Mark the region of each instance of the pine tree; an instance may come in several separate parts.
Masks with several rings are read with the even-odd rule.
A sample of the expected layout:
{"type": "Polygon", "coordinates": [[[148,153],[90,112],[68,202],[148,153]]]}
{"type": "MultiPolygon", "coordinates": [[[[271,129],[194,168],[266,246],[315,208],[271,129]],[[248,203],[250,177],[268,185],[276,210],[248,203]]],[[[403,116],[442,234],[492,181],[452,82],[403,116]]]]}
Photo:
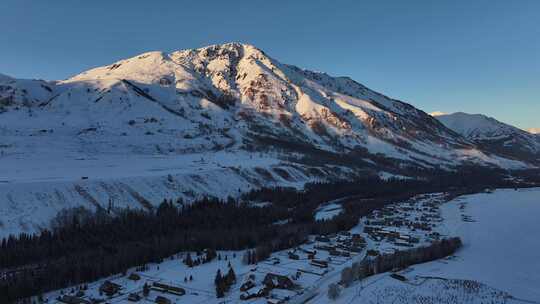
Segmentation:
{"type": "Polygon", "coordinates": [[[147,283],[145,283],[143,287],[143,294],[146,298],[149,295],[150,289],[147,283]]]}
{"type": "Polygon", "coordinates": [[[190,253],[189,252],[186,256],[186,258],[184,260],[184,264],[188,266],[189,267],[193,267],[194,263],[193,261],[190,253]]]}
{"type": "Polygon", "coordinates": [[[224,284],[224,282],[220,269],[218,269],[214,280],[216,291],[216,296],[217,298],[221,298],[224,297],[224,292],[225,290],[223,282],[224,284]]]}
{"type": "Polygon", "coordinates": [[[234,271],[232,267],[230,267],[228,272],[225,278],[226,283],[230,286],[236,282],[236,276],[234,271]]]}
{"type": "Polygon", "coordinates": [[[242,263],[245,265],[249,265],[249,251],[245,251],[242,257],[242,263]]]}
{"type": "Polygon", "coordinates": [[[338,298],[340,294],[340,289],[338,285],[334,283],[333,283],[329,285],[328,290],[328,298],[332,300],[334,300],[338,298]]]}
{"type": "Polygon", "coordinates": [[[214,282],[216,286],[217,285],[221,282],[222,278],[221,270],[219,269],[218,268],[215,278],[214,282]]]}

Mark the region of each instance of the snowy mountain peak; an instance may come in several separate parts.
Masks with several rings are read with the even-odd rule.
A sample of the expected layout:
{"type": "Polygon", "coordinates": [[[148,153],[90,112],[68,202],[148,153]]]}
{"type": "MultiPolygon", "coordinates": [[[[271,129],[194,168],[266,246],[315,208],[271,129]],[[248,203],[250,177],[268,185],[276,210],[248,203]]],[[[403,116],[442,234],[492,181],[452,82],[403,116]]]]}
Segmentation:
{"type": "Polygon", "coordinates": [[[435,115],[435,117],[448,127],[453,130],[469,138],[478,138],[488,134],[491,136],[498,131],[503,132],[514,129],[514,127],[504,124],[491,117],[481,114],[470,114],[462,112],[457,112],[452,114],[443,114],[435,115]]]}
{"type": "MultiPolygon", "coordinates": [[[[5,119],[11,117],[30,122],[19,110],[24,110],[41,120],[32,122],[33,126],[45,129],[61,129],[65,133],[79,137],[88,130],[94,130],[92,140],[98,140],[99,135],[122,136],[123,148],[150,154],[154,146],[160,146],[166,143],[168,151],[198,151],[232,149],[253,149],[269,140],[278,141],[288,147],[299,145],[336,153],[358,152],[398,159],[414,164],[452,166],[467,160],[500,165],[506,161],[484,155],[468,140],[450,130],[431,116],[411,105],[375,92],[348,77],[333,77],[325,73],[305,70],[292,65],[282,64],[251,44],[228,43],[166,53],[157,51],[149,52],[84,72],[66,80],[54,83],[17,81],[0,91],[5,119]],[[143,142],[138,139],[144,134],[154,134],[143,142]]],[[[102,148],[95,144],[94,148],[98,153],[102,148]]]]}
{"type": "Polygon", "coordinates": [[[447,113],[439,111],[435,111],[435,112],[428,113],[432,116],[435,117],[440,116],[447,115],[447,113]]]}
{"type": "Polygon", "coordinates": [[[476,143],[489,151],[520,159],[526,159],[537,163],[540,159],[540,140],[530,133],[510,125],[501,122],[491,117],[480,114],[469,114],[461,112],[456,113],[436,116],[444,125],[476,143]]]}
{"type": "Polygon", "coordinates": [[[4,82],[11,81],[15,78],[13,78],[7,75],[0,73],[0,82],[4,82]]]}
{"type": "Polygon", "coordinates": [[[540,134],[540,128],[531,128],[527,130],[529,133],[534,134],[538,134],[536,135],[540,134]]]}

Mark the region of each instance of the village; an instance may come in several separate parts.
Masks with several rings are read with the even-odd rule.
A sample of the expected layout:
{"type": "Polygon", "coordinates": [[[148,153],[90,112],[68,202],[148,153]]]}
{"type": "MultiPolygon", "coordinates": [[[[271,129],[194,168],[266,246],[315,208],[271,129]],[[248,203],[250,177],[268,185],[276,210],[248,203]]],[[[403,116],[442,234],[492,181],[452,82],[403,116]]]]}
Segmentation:
{"type": "Polygon", "coordinates": [[[150,264],[93,283],[66,289],[47,294],[44,299],[45,303],[73,304],[154,303],[159,304],[202,303],[305,303],[313,294],[325,292],[330,281],[337,282],[343,269],[366,258],[430,244],[444,236],[440,226],[442,219],[438,208],[445,200],[445,194],[429,194],[416,197],[407,201],[386,206],[359,220],[359,224],[351,230],[329,235],[313,235],[302,245],[290,249],[272,253],[268,259],[254,264],[247,264],[245,258],[246,251],[231,252],[227,251],[214,252],[206,250],[201,252],[179,253],[158,264],[150,264]],[[216,298],[218,282],[227,282],[223,297],[216,298]],[[192,262],[186,263],[187,258],[192,262]]]}
{"type": "Polygon", "coordinates": [[[392,253],[397,250],[402,250],[408,248],[416,247],[420,244],[428,244],[440,239],[443,236],[439,230],[440,224],[443,220],[440,213],[439,206],[445,202],[444,196],[437,194],[428,194],[415,197],[409,201],[384,207],[380,210],[376,210],[363,219],[363,231],[368,239],[372,241],[375,247],[382,253],[392,253]]]}

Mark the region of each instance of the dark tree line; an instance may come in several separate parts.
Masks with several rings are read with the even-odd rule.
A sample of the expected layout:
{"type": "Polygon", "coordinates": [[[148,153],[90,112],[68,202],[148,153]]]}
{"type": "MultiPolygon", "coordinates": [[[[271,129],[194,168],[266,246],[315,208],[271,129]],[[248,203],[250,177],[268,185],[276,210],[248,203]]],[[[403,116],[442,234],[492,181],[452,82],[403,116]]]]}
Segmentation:
{"type": "Polygon", "coordinates": [[[443,258],[452,255],[462,246],[462,240],[458,237],[453,237],[436,241],[427,246],[400,251],[390,254],[377,255],[373,257],[369,257],[360,262],[353,263],[352,267],[347,267],[342,270],[340,284],[347,287],[354,281],[363,279],[372,275],[389,271],[403,269],[412,265],[423,263],[443,258]]]}
{"type": "Polygon", "coordinates": [[[254,247],[250,263],[262,260],[273,251],[294,247],[302,243],[309,234],[327,234],[349,229],[357,224],[359,217],[392,202],[407,199],[416,194],[443,191],[452,191],[459,193],[478,190],[484,187],[513,187],[520,186],[505,178],[504,172],[474,169],[464,170],[458,173],[440,172],[422,180],[380,179],[372,176],[352,181],[340,181],[307,185],[303,191],[287,188],[265,188],[245,194],[241,198],[224,201],[213,198],[206,198],[187,206],[180,201],[167,200],[151,211],[124,209],[110,214],[102,209],[92,212],[79,208],[61,212],[52,223],[51,230],[46,230],[37,235],[22,234],[3,239],[0,245],[0,303],[8,303],[48,291],[92,281],[102,277],[123,272],[132,267],[144,267],[146,263],[157,262],[180,251],[225,250],[239,250],[254,247]],[[313,216],[320,203],[348,196],[342,203],[345,212],[328,221],[315,221],[313,216]],[[249,201],[271,202],[263,207],[254,207],[249,201]]]}

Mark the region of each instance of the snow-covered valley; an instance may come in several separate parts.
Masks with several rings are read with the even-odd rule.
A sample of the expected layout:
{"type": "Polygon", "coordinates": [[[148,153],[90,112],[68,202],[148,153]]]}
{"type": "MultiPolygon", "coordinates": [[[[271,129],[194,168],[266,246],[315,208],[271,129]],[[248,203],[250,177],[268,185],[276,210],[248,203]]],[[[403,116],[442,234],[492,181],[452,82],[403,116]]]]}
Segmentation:
{"type": "Polygon", "coordinates": [[[443,276],[447,278],[474,280],[506,292],[517,298],[540,302],[540,239],[536,236],[536,232],[540,231],[538,216],[540,212],[540,189],[507,190],[497,190],[492,193],[483,193],[461,197],[446,204],[442,207],[442,213],[445,218],[444,225],[449,234],[461,236],[465,246],[452,258],[446,261],[429,263],[415,267],[413,274],[425,276],[443,276]]]}
{"type": "MultiPolygon", "coordinates": [[[[538,248],[540,243],[533,233],[540,229],[537,217],[540,206],[540,188],[515,190],[498,190],[458,197],[446,202],[444,193],[420,196],[408,201],[395,204],[360,220],[359,224],[348,232],[332,236],[313,236],[311,241],[294,249],[274,253],[266,260],[255,265],[247,265],[242,261],[244,252],[220,252],[220,259],[191,268],[181,263],[186,253],[180,253],[159,264],[150,264],[148,270],[139,271],[131,270],[125,275],[115,276],[107,279],[121,286],[120,292],[107,299],[108,303],[128,303],[129,294],[141,294],[141,303],[152,303],[160,294],[175,303],[273,303],[287,299],[288,303],[355,303],[359,301],[372,303],[540,303],[538,248]],[[364,258],[369,250],[387,253],[405,249],[409,246],[423,246],[433,241],[435,231],[441,237],[460,236],[463,241],[463,247],[450,257],[422,264],[414,265],[396,272],[381,273],[353,283],[349,288],[342,288],[339,296],[333,300],[327,298],[328,285],[339,282],[342,269],[364,258]],[[214,276],[218,269],[225,273],[229,263],[236,273],[237,281],[223,299],[215,299],[214,276]],[[287,277],[299,287],[290,289],[274,287],[269,294],[241,300],[240,295],[254,294],[264,286],[263,279],[269,274],[287,277]],[[349,256],[336,255],[322,248],[338,244],[359,234],[364,241],[360,252],[350,252],[349,256]],[[181,297],[152,289],[147,296],[142,296],[144,282],[151,286],[154,282],[181,287],[187,293],[181,297]],[[429,231],[382,224],[397,219],[414,221],[420,217],[430,227],[429,231]],[[400,237],[395,240],[379,236],[385,231],[396,231],[400,237]],[[128,278],[131,272],[139,273],[141,279],[134,281],[128,278]],[[244,290],[238,290],[250,280],[254,285],[244,290]],[[417,237],[418,243],[402,241],[417,237]],[[312,252],[317,252],[315,260],[307,256],[312,252]]],[[[106,279],[91,284],[83,293],[83,299],[104,297],[97,291],[106,279]]],[[[45,296],[51,300],[63,295],[58,291],[45,296]]],[[[66,295],[79,290],[68,288],[61,292],[66,295]]]]}

